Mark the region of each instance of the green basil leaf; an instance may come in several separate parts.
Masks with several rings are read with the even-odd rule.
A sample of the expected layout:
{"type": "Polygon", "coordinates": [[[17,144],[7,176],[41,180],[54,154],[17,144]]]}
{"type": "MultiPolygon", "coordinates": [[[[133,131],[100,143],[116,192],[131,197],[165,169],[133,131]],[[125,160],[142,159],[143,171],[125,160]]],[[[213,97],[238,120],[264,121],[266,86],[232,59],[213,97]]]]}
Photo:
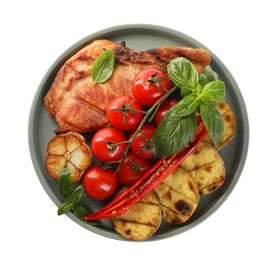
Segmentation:
{"type": "Polygon", "coordinates": [[[174,83],[177,86],[181,89],[181,95],[185,95],[195,88],[198,85],[199,81],[199,76],[198,72],[192,63],[185,58],[180,57],[173,60],[169,63],[167,67],[168,73],[170,78],[174,83]]]}
{"type": "Polygon", "coordinates": [[[73,186],[70,176],[70,171],[68,167],[64,167],[64,168],[60,173],[59,177],[57,181],[57,184],[60,195],[66,198],[72,193],[74,189],[73,186]]]}
{"type": "Polygon", "coordinates": [[[84,216],[89,214],[90,213],[89,209],[81,205],[75,205],[73,210],[73,214],[77,217],[80,218],[84,216]]]}
{"type": "Polygon", "coordinates": [[[204,124],[207,130],[209,135],[213,141],[216,147],[220,144],[224,131],[224,127],[223,120],[221,114],[216,107],[216,106],[215,102],[209,102],[205,103],[200,104],[200,114],[204,124]]]}
{"type": "Polygon", "coordinates": [[[72,203],[74,204],[79,202],[83,196],[84,194],[84,190],[82,185],[81,185],[78,187],[68,196],[67,201],[72,203]]]}
{"type": "Polygon", "coordinates": [[[57,213],[59,216],[68,212],[74,208],[74,204],[71,202],[67,201],[63,203],[58,209],[57,213]]]}
{"type": "Polygon", "coordinates": [[[199,104],[200,100],[194,95],[191,94],[183,98],[180,102],[175,105],[175,116],[179,117],[183,117],[189,115],[194,112],[197,108],[199,104]]]}
{"type": "Polygon", "coordinates": [[[175,105],[166,115],[161,122],[156,131],[153,137],[153,141],[155,153],[155,158],[161,158],[167,156],[169,156],[173,154],[184,147],[190,141],[194,134],[196,129],[196,119],[195,112],[189,115],[184,117],[177,117],[175,113],[175,105]]]}
{"type": "Polygon", "coordinates": [[[212,81],[208,83],[207,83],[203,89],[200,97],[202,101],[216,101],[225,100],[225,86],[223,81],[212,81]]]}
{"type": "Polygon", "coordinates": [[[214,81],[218,80],[218,76],[216,72],[212,70],[211,66],[209,65],[207,65],[204,69],[204,75],[206,75],[208,79],[208,82],[213,81],[214,81]]]}
{"type": "Polygon", "coordinates": [[[208,83],[210,82],[208,78],[205,74],[200,74],[199,77],[199,84],[203,87],[208,83]]]}
{"type": "Polygon", "coordinates": [[[202,87],[203,87],[208,83],[212,81],[214,81],[218,80],[218,76],[216,72],[213,71],[210,65],[207,65],[204,69],[204,73],[199,75],[199,82],[202,87]]]}
{"type": "Polygon", "coordinates": [[[109,50],[102,53],[94,62],[92,66],[91,73],[91,74],[93,81],[94,84],[98,83],[102,83],[108,80],[112,75],[114,68],[115,60],[115,56],[113,52],[113,50],[109,50]]]}

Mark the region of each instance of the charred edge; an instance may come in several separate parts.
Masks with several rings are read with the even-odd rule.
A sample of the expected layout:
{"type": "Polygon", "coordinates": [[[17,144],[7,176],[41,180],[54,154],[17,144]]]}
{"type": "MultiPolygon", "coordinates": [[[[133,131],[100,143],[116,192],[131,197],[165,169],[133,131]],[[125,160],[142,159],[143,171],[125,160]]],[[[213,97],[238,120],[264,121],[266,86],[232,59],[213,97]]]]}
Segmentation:
{"type": "Polygon", "coordinates": [[[113,49],[115,54],[118,55],[129,55],[130,51],[129,53],[129,49],[124,46],[118,46],[113,49]]]}
{"type": "Polygon", "coordinates": [[[135,224],[143,225],[151,227],[156,227],[156,226],[155,224],[147,223],[143,223],[136,221],[126,220],[122,218],[116,217],[115,216],[114,220],[118,220],[126,224],[126,223],[130,223],[135,224]]]}
{"type": "Polygon", "coordinates": [[[126,42],[125,41],[121,41],[121,43],[120,44],[124,46],[126,46],[126,42]]]}
{"type": "Polygon", "coordinates": [[[155,59],[159,62],[166,64],[168,64],[168,62],[160,58],[160,56],[156,56],[155,59]]]}
{"type": "Polygon", "coordinates": [[[144,52],[154,56],[155,59],[159,62],[166,64],[167,64],[169,63],[165,60],[161,59],[162,58],[158,55],[159,51],[158,53],[158,48],[153,48],[155,49],[150,49],[144,52]]]}
{"type": "MultiPolygon", "coordinates": [[[[165,206],[167,205],[161,204],[163,208],[167,209],[169,211],[173,212],[174,216],[174,218],[170,220],[171,222],[169,223],[174,224],[178,224],[186,222],[186,221],[187,220],[183,221],[183,215],[182,215],[178,212],[169,207],[165,206]]],[[[164,211],[163,213],[163,217],[167,218],[166,217],[165,215],[167,214],[164,215],[164,211]]]]}
{"type": "MultiPolygon", "coordinates": [[[[188,60],[188,57],[184,54],[178,51],[175,51],[175,54],[179,57],[187,58],[188,60]]],[[[189,58],[189,60],[190,60],[190,59],[189,58]]]]}
{"type": "Polygon", "coordinates": [[[179,200],[176,204],[175,202],[175,206],[178,211],[181,212],[182,215],[189,215],[192,210],[192,207],[191,209],[190,204],[185,201],[181,200],[179,200]]]}
{"type": "Polygon", "coordinates": [[[59,135],[62,134],[60,131],[59,132],[57,128],[56,130],[54,130],[55,135],[59,135]]]}
{"type": "Polygon", "coordinates": [[[157,54],[157,50],[155,47],[154,49],[150,49],[144,52],[150,53],[148,54],[156,55],[157,54]]]}
{"type": "Polygon", "coordinates": [[[116,56],[115,62],[124,64],[124,60],[129,61],[131,61],[131,58],[129,50],[122,45],[117,47],[116,47],[113,49],[114,53],[117,57],[116,56]]]}

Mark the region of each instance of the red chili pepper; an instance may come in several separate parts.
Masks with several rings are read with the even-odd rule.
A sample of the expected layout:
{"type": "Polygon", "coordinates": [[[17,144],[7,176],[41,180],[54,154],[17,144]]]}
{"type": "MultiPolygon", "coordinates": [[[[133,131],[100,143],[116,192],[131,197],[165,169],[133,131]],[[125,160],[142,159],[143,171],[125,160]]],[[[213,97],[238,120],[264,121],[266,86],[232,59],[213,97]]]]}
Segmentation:
{"type": "Polygon", "coordinates": [[[159,184],[177,167],[178,167],[183,160],[188,157],[200,143],[207,134],[206,128],[202,122],[198,126],[196,132],[192,141],[188,145],[188,146],[171,156],[161,159],[147,172],[133,185],[107,205],[98,211],[83,217],[83,219],[90,221],[95,220],[117,216],[122,214],[126,212],[131,206],[137,202],[144,196],[153,189],[159,184]]]}

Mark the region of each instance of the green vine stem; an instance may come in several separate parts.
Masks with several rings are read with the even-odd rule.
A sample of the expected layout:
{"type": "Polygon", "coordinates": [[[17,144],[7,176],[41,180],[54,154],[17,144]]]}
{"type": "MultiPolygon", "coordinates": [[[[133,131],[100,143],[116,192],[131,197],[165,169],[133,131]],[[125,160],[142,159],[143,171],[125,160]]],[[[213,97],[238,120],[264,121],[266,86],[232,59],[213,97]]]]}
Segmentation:
{"type": "MultiPolygon", "coordinates": [[[[165,95],[158,100],[148,111],[145,111],[145,114],[142,120],[134,133],[130,139],[123,143],[127,143],[127,146],[125,151],[120,160],[108,163],[108,165],[115,164],[119,164],[115,172],[115,175],[119,170],[122,162],[127,156],[127,154],[133,141],[137,135],[140,131],[143,125],[145,124],[149,117],[150,117],[149,121],[151,121],[156,113],[159,107],[162,103],[165,100],[174,92],[179,88],[176,86],[175,86],[168,91],[167,91],[165,95]]],[[[113,143],[112,146],[120,144],[121,143],[113,143]]]]}

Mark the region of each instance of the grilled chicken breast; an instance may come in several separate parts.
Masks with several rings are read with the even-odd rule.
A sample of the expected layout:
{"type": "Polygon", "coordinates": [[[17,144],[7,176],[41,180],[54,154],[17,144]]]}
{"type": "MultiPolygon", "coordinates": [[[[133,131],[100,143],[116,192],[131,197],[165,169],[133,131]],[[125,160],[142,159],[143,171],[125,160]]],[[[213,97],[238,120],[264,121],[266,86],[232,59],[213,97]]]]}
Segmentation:
{"type": "Polygon", "coordinates": [[[44,103],[49,115],[55,119],[58,125],[57,132],[62,133],[73,131],[81,133],[93,131],[97,130],[107,125],[106,109],[110,101],[119,96],[131,94],[131,84],[135,75],[146,67],[156,67],[166,72],[167,64],[173,59],[179,57],[185,57],[193,63],[199,72],[202,72],[204,67],[210,63],[210,54],[205,50],[186,47],[162,47],[141,52],[137,52],[123,45],[112,42],[108,40],[96,40],[79,51],[66,62],[57,74],[53,84],[44,99],[44,103]],[[96,58],[105,51],[112,48],[116,57],[114,71],[111,78],[107,82],[99,84],[93,84],[91,76],[91,68],[96,58]]]}

